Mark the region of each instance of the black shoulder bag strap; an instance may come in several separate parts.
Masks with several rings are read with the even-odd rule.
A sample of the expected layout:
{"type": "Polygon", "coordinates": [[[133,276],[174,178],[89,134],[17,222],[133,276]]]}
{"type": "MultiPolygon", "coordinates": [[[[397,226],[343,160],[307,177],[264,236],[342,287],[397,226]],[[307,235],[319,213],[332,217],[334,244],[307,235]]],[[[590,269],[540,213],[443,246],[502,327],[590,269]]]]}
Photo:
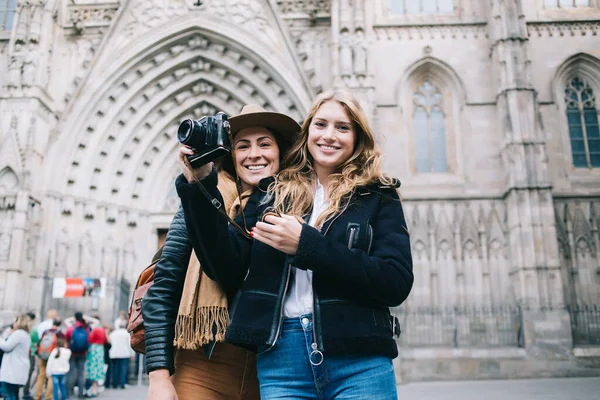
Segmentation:
{"type": "MultiPolygon", "coordinates": [[[[223,205],[222,202],[215,198],[209,193],[201,182],[195,176],[194,182],[201,192],[227,221],[246,238],[252,240],[252,237],[247,229],[246,219],[244,213],[242,208],[242,216],[244,224],[244,228],[240,227],[234,220],[230,218],[223,205]]],[[[238,197],[241,198],[241,185],[238,178],[236,178],[236,188],[238,193],[238,197]]],[[[185,161],[190,171],[193,171],[188,159],[185,157],[185,161]]]]}

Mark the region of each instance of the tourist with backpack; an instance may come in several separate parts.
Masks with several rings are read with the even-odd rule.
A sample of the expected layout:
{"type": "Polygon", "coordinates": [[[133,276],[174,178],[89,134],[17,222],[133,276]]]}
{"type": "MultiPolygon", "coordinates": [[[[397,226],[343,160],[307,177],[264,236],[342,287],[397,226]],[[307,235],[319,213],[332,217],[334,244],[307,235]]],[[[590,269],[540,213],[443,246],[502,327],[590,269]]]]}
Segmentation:
{"type": "Polygon", "coordinates": [[[45,381],[47,381],[46,385],[45,398],[47,400],[53,400],[53,395],[52,383],[50,379],[46,379],[46,371],[48,360],[52,352],[57,346],[58,339],[64,339],[64,335],[60,330],[61,320],[55,319],[49,329],[45,330],[40,338],[37,349],[38,365],[38,374],[35,386],[34,399],[37,400],[41,400],[45,381]]]}
{"type": "Polygon", "coordinates": [[[72,353],[70,360],[70,369],[67,378],[67,385],[68,393],[72,393],[76,383],[77,385],[79,398],[84,398],[85,382],[85,367],[89,345],[89,341],[90,329],[81,312],[76,312],[74,316],[75,318],[75,324],[68,329],[65,335],[66,340],[72,353]]]}
{"type": "Polygon", "coordinates": [[[65,382],[67,374],[70,368],[70,359],[72,353],[70,349],[66,347],[66,341],[64,337],[59,337],[57,340],[56,346],[52,351],[49,356],[47,364],[46,373],[47,377],[52,381],[54,400],[67,400],[68,396],[65,382]]]}

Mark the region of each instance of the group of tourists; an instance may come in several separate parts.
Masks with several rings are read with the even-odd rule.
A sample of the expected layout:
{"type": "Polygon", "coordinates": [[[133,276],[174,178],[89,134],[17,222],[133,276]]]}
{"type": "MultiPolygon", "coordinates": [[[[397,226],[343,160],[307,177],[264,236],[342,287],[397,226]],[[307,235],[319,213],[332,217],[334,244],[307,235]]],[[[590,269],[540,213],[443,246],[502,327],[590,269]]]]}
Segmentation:
{"type": "Polygon", "coordinates": [[[134,354],[130,346],[130,336],[126,329],[127,322],[123,314],[115,322],[114,330],[104,326],[98,316],[86,317],[78,311],[67,321],[62,321],[56,310],[52,309],[47,312],[46,319],[34,327],[35,314],[31,313],[18,316],[0,339],[0,349],[2,353],[0,376],[1,396],[8,400],[17,400],[23,388],[23,399],[46,400],[55,400],[68,399],[75,389],[80,398],[98,396],[101,387],[125,388],[129,360],[134,354]]]}

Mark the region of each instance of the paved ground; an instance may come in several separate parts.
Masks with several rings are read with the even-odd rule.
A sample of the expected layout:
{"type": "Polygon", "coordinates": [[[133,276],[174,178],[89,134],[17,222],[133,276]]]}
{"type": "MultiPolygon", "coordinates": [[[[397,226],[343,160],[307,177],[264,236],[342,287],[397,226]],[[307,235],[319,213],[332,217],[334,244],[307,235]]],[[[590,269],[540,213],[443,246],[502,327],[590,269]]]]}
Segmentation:
{"type": "Polygon", "coordinates": [[[139,387],[136,385],[133,386],[130,386],[126,389],[123,390],[119,389],[107,389],[96,398],[98,400],[146,400],[148,386],[139,387]]]}
{"type": "Polygon", "coordinates": [[[600,378],[565,378],[561,379],[504,380],[494,381],[470,381],[423,383],[410,383],[398,387],[399,400],[508,400],[600,400],[600,378]]]}
{"type": "MultiPolygon", "coordinates": [[[[549,400],[600,400],[600,378],[566,378],[564,379],[508,380],[496,381],[471,381],[424,383],[410,383],[398,387],[399,400],[549,400]]],[[[125,390],[108,390],[100,394],[97,400],[146,400],[147,386],[132,386],[125,390]]]]}

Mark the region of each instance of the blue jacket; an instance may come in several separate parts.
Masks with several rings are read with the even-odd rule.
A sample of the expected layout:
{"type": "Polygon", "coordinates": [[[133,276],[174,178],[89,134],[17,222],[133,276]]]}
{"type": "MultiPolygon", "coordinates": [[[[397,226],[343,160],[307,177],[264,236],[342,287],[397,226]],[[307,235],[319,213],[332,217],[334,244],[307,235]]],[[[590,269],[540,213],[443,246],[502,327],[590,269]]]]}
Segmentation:
{"type": "MultiPolygon", "coordinates": [[[[398,321],[389,313],[389,307],[400,305],[407,297],[413,284],[412,262],[408,232],[400,200],[395,187],[373,185],[357,188],[342,211],[325,222],[321,231],[307,224],[303,225],[297,252],[292,257],[262,243],[246,239],[227,222],[201,193],[195,184],[189,184],[181,175],[175,183],[181,199],[190,239],[207,275],[221,283],[228,293],[237,293],[235,301],[230,306],[231,323],[226,334],[226,340],[253,350],[262,345],[273,346],[278,338],[282,317],[283,304],[289,283],[291,265],[298,268],[312,270],[314,301],[313,320],[315,340],[318,350],[327,354],[357,354],[396,357],[398,353],[393,334],[399,334],[398,321]]],[[[266,187],[271,182],[271,178],[262,181],[246,205],[245,212],[248,229],[252,227],[271,203],[264,201],[266,187]]],[[[222,200],[217,188],[217,176],[214,170],[202,183],[215,198],[222,200]]],[[[243,227],[242,218],[235,220],[243,227]]]]}

